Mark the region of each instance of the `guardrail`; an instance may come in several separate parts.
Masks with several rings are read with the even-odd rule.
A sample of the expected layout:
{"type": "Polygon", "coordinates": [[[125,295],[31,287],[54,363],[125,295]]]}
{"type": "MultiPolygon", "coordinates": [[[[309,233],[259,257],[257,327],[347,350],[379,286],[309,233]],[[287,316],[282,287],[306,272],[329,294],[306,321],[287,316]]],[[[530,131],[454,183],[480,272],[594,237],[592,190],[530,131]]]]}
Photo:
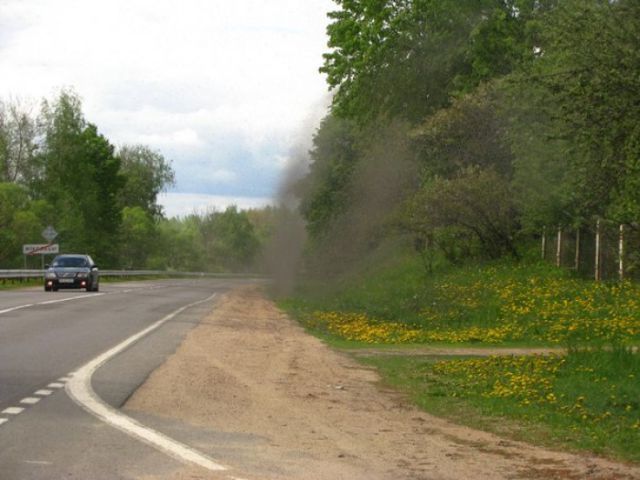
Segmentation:
{"type": "MultiPolygon", "coordinates": [[[[189,272],[160,271],[156,270],[100,270],[100,276],[105,277],[124,277],[147,276],[193,277],[224,278],[265,278],[264,275],[257,274],[225,273],[189,272]]],[[[29,270],[0,270],[0,280],[30,279],[39,278],[44,278],[44,270],[35,269],[29,270]]]]}

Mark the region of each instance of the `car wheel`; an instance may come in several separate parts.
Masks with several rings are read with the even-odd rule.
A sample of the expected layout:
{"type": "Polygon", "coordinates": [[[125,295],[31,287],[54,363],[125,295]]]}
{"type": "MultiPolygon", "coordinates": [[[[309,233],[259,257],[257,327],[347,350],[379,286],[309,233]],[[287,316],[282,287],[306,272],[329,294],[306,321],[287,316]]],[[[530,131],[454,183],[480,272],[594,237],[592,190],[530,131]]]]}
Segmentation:
{"type": "Polygon", "coordinates": [[[44,291],[47,292],[51,291],[51,287],[49,287],[45,285],[44,287],[44,291]]]}
{"type": "Polygon", "coordinates": [[[96,284],[93,290],[94,292],[98,292],[99,290],[99,283],[96,283],[96,284]]]}

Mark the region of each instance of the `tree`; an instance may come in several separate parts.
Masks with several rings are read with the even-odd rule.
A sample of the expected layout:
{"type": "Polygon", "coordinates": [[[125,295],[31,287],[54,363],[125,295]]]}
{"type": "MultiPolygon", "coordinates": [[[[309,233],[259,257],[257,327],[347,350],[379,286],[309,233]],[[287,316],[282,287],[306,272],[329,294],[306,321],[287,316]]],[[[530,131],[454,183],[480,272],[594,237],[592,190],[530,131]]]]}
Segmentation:
{"type": "Polygon", "coordinates": [[[29,184],[36,174],[34,162],[34,156],[36,149],[36,125],[28,110],[19,101],[5,102],[0,101],[0,182],[15,182],[25,184],[29,184]]]}
{"type": "Polygon", "coordinates": [[[157,218],[162,216],[162,207],[156,203],[158,194],[175,183],[175,175],[171,166],[160,153],[142,145],[133,146],[125,146],[120,149],[117,155],[121,162],[121,172],[126,180],[120,195],[121,205],[127,207],[139,207],[153,217],[157,218]]]}
{"type": "Polygon", "coordinates": [[[583,1],[572,0],[563,2],[550,18],[543,38],[543,54],[533,66],[529,78],[546,91],[549,99],[549,114],[556,122],[557,136],[565,140],[572,150],[571,175],[573,179],[573,189],[581,207],[580,216],[605,215],[623,221],[635,221],[640,217],[640,106],[637,93],[640,89],[640,77],[636,74],[640,69],[640,2],[629,0],[610,1],[598,0],[583,1]]]}
{"type": "MultiPolygon", "coordinates": [[[[475,250],[480,254],[493,258],[498,258],[506,253],[518,258],[514,237],[518,227],[511,189],[507,180],[492,169],[482,170],[476,167],[470,167],[462,171],[453,179],[435,178],[413,197],[409,205],[405,222],[406,228],[423,239],[435,238],[444,251],[450,251],[452,229],[466,233],[463,238],[475,238],[478,246],[475,250]]],[[[467,251],[473,251],[468,246],[467,251]]]]}
{"type": "Polygon", "coordinates": [[[499,106],[501,102],[500,93],[491,85],[484,85],[473,92],[455,100],[450,107],[441,109],[429,117],[419,126],[414,129],[412,133],[423,169],[423,177],[428,181],[435,176],[450,177],[457,175],[461,170],[469,167],[492,168],[509,179],[512,172],[513,155],[504,138],[506,123],[500,115],[499,106]]]}
{"type": "Polygon", "coordinates": [[[122,268],[128,268],[145,267],[147,263],[147,259],[154,253],[157,235],[156,228],[154,221],[143,208],[136,206],[134,207],[125,207],[122,212],[122,220],[120,240],[119,259],[119,263],[122,268]]]}
{"type": "Polygon", "coordinates": [[[65,249],[92,252],[102,265],[115,263],[117,244],[116,240],[121,220],[121,212],[118,201],[118,195],[125,181],[120,172],[120,161],[114,154],[114,148],[103,135],[99,134],[96,126],[86,122],[82,113],[80,100],[73,92],[63,91],[53,105],[43,104],[43,119],[45,135],[45,142],[39,157],[43,172],[36,187],[36,194],[54,205],[58,213],[55,222],[65,249]]]}
{"type": "Polygon", "coordinates": [[[332,21],[327,30],[331,51],[325,54],[321,71],[326,74],[329,87],[336,90],[333,103],[334,111],[340,115],[367,121],[381,114],[400,116],[412,122],[419,122],[427,115],[448,104],[452,95],[472,90],[482,81],[508,74],[521,63],[533,60],[537,31],[535,27],[538,16],[557,1],[550,0],[336,0],[341,9],[328,14],[332,21]]]}
{"type": "Polygon", "coordinates": [[[351,122],[329,114],[322,122],[313,140],[313,147],[310,153],[311,158],[310,173],[296,186],[296,192],[302,199],[300,210],[307,223],[307,227],[312,239],[317,239],[326,233],[333,220],[341,214],[349,205],[350,186],[358,159],[356,143],[356,128],[351,122]]]}
{"type": "Polygon", "coordinates": [[[210,211],[207,215],[192,218],[197,222],[204,248],[206,265],[212,270],[242,270],[253,266],[260,244],[253,226],[246,212],[239,211],[236,206],[230,206],[223,212],[210,211]]]}
{"type": "Polygon", "coordinates": [[[23,186],[11,183],[0,183],[0,265],[6,268],[19,266],[21,262],[21,246],[26,243],[35,243],[39,240],[44,218],[51,208],[43,201],[30,201],[27,189],[23,186]]]}

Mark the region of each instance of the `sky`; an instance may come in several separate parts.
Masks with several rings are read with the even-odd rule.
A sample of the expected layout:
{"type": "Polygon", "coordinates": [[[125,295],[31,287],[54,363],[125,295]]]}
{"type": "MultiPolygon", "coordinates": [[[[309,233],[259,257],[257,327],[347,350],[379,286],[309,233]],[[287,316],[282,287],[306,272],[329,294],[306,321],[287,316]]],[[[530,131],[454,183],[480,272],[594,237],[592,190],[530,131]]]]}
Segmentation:
{"type": "Polygon", "coordinates": [[[0,0],[0,99],[16,98],[37,106],[42,98],[54,99],[61,88],[73,88],[83,101],[83,113],[115,145],[144,144],[162,153],[176,171],[176,185],[159,198],[168,216],[183,215],[213,207],[221,210],[232,203],[244,209],[270,204],[294,151],[309,145],[314,128],[325,113],[329,96],[324,76],[318,72],[326,47],[326,13],[337,7],[329,0],[0,0]]]}

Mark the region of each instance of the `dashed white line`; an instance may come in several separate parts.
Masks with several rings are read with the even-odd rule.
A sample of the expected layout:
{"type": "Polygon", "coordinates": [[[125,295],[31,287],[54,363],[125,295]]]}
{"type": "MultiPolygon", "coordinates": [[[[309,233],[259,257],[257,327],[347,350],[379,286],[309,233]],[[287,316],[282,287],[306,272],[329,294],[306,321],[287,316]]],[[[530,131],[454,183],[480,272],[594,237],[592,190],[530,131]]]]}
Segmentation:
{"type": "Polygon", "coordinates": [[[37,390],[37,391],[33,393],[36,395],[44,396],[48,396],[52,394],[53,392],[52,390],[46,389],[37,390]]]}
{"type": "Polygon", "coordinates": [[[1,412],[2,414],[13,415],[17,415],[23,412],[24,410],[24,408],[20,407],[11,407],[7,408],[1,412]]]}
{"type": "Polygon", "coordinates": [[[97,396],[91,385],[91,377],[99,367],[145,336],[188,308],[215,298],[216,293],[207,298],[182,307],[171,313],[149,327],[131,337],[90,361],[79,369],[74,376],[66,385],[66,391],[73,400],[83,408],[104,422],[140,440],[177,459],[198,465],[212,471],[220,471],[228,469],[204,454],[186,445],[176,441],[156,431],[141,424],[110,406],[97,396]]]}
{"type": "Polygon", "coordinates": [[[53,300],[42,302],[40,302],[36,305],[46,305],[60,303],[75,300],[82,299],[86,299],[101,296],[106,294],[102,293],[95,293],[93,294],[87,295],[83,295],[71,297],[60,299],[53,300]]]}
{"type": "Polygon", "coordinates": [[[4,418],[0,418],[0,426],[9,421],[7,420],[9,419],[4,418]]]}
{"type": "Polygon", "coordinates": [[[65,383],[69,381],[72,377],[70,376],[66,376],[58,379],[58,382],[65,383]]]}
{"type": "Polygon", "coordinates": [[[40,401],[42,399],[38,397],[25,397],[27,398],[23,398],[20,402],[22,404],[30,405],[34,405],[40,401]]]}
{"type": "Polygon", "coordinates": [[[64,383],[56,382],[54,382],[47,385],[48,388],[57,389],[63,388],[64,387],[64,383]]]}

